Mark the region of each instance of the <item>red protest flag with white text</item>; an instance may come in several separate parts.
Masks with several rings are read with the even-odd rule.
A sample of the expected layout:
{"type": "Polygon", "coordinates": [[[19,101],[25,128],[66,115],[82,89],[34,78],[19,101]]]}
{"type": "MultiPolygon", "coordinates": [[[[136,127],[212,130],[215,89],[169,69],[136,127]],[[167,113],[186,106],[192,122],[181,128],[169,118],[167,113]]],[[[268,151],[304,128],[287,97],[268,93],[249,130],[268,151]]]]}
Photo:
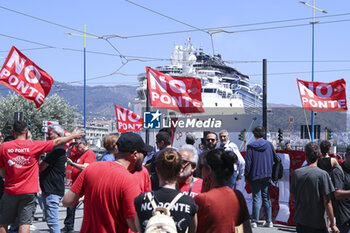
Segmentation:
{"type": "Polygon", "coordinates": [[[33,62],[24,55],[16,48],[13,46],[0,72],[0,83],[1,83],[15,91],[22,96],[27,99],[35,103],[38,109],[42,105],[46,97],[49,93],[54,82],[51,76],[39,67],[33,62]]]}
{"type": "Polygon", "coordinates": [[[346,83],[344,79],[337,80],[333,82],[328,83],[318,82],[305,81],[297,79],[298,86],[302,103],[304,109],[312,111],[325,112],[334,112],[347,111],[346,88],[346,83]]]}
{"type": "Polygon", "coordinates": [[[204,112],[202,107],[201,88],[201,84],[200,80],[192,77],[181,77],[171,76],[160,72],[153,69],[149,67],[146,67],[147,75],[148,89],[150,101],[151,106],[159,108],[164,108],[173,110],[178,112],[185,113],[193,113],[204,112]]]}
{"type": "Polygon", "coordinates": [[[117,120],[117,127],[119,132],[122,133],[129,131],[139,131],[143,129],[143,118],[138,115],[130,110],[129,110],[117,105],[115,105],[116,116],[117,120]]]}

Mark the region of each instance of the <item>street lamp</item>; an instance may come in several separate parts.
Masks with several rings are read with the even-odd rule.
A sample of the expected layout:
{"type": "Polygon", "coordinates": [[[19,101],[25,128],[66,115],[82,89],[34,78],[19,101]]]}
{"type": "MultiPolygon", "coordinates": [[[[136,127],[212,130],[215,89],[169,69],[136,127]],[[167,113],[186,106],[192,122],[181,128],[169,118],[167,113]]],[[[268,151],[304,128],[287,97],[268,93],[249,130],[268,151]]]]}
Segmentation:
{"type": "Polygon", "coordinates": [[[68,35],[76,36],[80,36],[84,37],[84,129],[86,129],[86,38],[89,37],[87,38],[101,39],[100,37],[92,36],[90,36],[86,35],[86,26],[84,23],[84,33],[83,35],[70,33],[65,33],[68,35]]]}
{"type": "MultiPolygon", "coordinates": [[[[313,21],[311,22],[312,28],[312,83],[314,80],[314,25],[319,22],[317,21],[315,21],[315,10],[317,10],[323,13],[327,13],[326,11],[315,7],[315,0],[313,0],[313,5],[311,5],[303,1],[301,1],[299,2],[307,6],[312,8],[313,10],[313,21]]],[[[312,110],[311,115],[311,141],[314,141],[314,113],[312,110]]]]}

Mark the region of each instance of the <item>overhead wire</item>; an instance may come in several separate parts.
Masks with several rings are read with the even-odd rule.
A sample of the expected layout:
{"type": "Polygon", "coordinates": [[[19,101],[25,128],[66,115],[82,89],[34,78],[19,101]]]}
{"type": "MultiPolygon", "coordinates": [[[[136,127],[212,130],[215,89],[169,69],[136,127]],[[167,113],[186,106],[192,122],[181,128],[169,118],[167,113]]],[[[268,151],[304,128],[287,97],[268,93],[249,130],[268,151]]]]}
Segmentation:
{"type": "Polygon", "coordinates": [[[125,1],[130,3],[147,10],[152,12],[161,16],[169,19],[184,25],[195,29],[196,30],[201,31],[209,35],[210,37],[212,48],[213,54],[215,54],[214,44],[213,37],[213,33],[209,31],[205,30],[202,29],[184,22],[169,16],[156,11],[141,5],[133,2],[129,0],[125,0],[125,1]]]}
{"type": "MultiPolygon", "coordinates": [[[[96,37],[100,39],[103,39],[108,42],[113,49],[118,53],[121,59],[122,63],[124,63],[126,62],[122,60],[125,59],[126,59],[114,45],[107,39],[101,37],[95,34],[90,33],[70,27],[60,24],[44,19],[34,16],[21,12],[14,10],[1,6],[0,7],[0,8],[5,10],[13,12],[27,17],[37,20],[50,24],[63,28],[78,32],[80,33],[85,34],[96,37]]],[[[27,41],[29,40],[22,39],[20,40],[25,41],[29,42],[27,41]]],[[[39,43],[35,43],[39,45],[45,45],[40,43],[39,43]]],[[[4,34],[3,36],[5,36],[4,34]]],[[[46,44],[45,46],[47,46],[46,44]]]]}
{"type": "Polygon", "coordinates": [[[43,46],[45,47],[54,48],[54,46],[49,45],[33,41],[25,39],[12,36],[0,33],[0,36],[9,38],[22,41],[34,44],[43,46]]]}
{"type": "Polygon", "coordinates": [[[197,27],[181,21],[169,16],[156,11],[146,7],[133,2],[129,0],[125,0],[125,1],[135,5],[141,8],[145,9],[154,13],[162,16],[163,17],[167,18],[174,21],[189,27],[196,29],[196,30],[204,32],[208,34],[208,31],[206,31],[197,27]]]}
{"type": "MultiPolygon", "coordinates": [[[[207,28],[202,29],[191,25],[161,13],[135,3],[129,0],[125,0],[128,2],[157,14],[175,21],[190,27],[194,28],[194,30],[190,30],[173,32],[157,33],[140,35],[132,36],[115,36],[115,37],[126,38],[132,38],[146,36],[150,36],[197,31],[201,31],[207,33],[212,36],[212,34],[221,32],[228,33],[234,33],[256,31],[276,29],[303,26],[310,24],[289,25],[263,28],[259,28],[236,31],[231,32],[225,31],[218,31],[210,33],[210,32],[205,30],[217,30],[225,28],[242,27],[253,26],[267,24],[295,21],[310,19],[310,17],[304,18],[291,19],[274,21],[256,23],[237,25],[226,26],[207,28]]],[[[163,59],[143,57],[131,56],[127,56],[122,54],[108,39],[114,38],[111,34],[108,38],[103,36],[101,37],[91,33],[86,33],[86,34],[98,37],[105,40],[119,55],[104,53],[103,52],[87,51],[88,53],[92,53],[106,55],[119,56],[121,59],[122,65],[115,71],[107,75],[100,76],[88,79],[89,80],[99,79],[105,77],[123,73],[118,73],[119,70],[130,61],[136,61],[134,60],[143,61],[138,58],[144,59],[161,60],[171,60],[169,59],[163,59]],[[132,57],[136,59],[129,59],[126,57],[132,57]]],[[[3,34],[0,34],[1,36],[43,46],[44,47],[28,49],[29,50],[42,49],[46,49],[51,48],[75,51],[83,52],[82,50],[67,48],[62,48],[37,42],[21,38],[11,36],[3,34]]],[[[0,8],[28,17],[44,22],[57,26],[78,32],[83,33],[83,31],[47,20],[43,19],[27,14],[4,7],[0,5],[0,8]]],[[[317,22],[320,24],[324,24],[344,22],[350,21],[350,19],[342,19],[344,20],[339,20],[324,22],[317,22]]],[[[337,17],[341,16],[350,15],[350,13],[343,13],[334,15],[320,16],[317,18],[337,17]]],[[[308,72],[290,72],[288,73],[271,73],[268,75],[294,74],[297,73],[310,73],[308,72]]],[[[317,72],[349,71],[347,68],[342,70],[316,71],[317,72]]],[[[268,61],[271,62],[311,62],[309,61],[268,61]]],[[[347,60],[335,60],[330,62],[348,62],[347,60]]],[[[262,62],[260,61],[239,61],[242,62],[262,62]]],[[[329,62],[331,61],[314,61],[317,62],[329,62]]],[[[82,82],[80,81],[72,81],[71,83],[78,82],[82,82]]],[[[253,74],[252,76],[258,76],[253,74]]],[[[238,61],[231,61],[234,62],[238,61]]]]}
{"type": "MultiPolygon", "coordinates": [[[[133,2],[129,0],[125,0],[128,2],[153,12],[162,16],[178,22],[188,26],[194,28],[194,30],[187,30],[171,32],[166,32],[167,34],[176,33],[183,33],[197,31],[202,31],[208,33],[207,30],[214,30],[226,28],[241,27],[253,26],[266,24],[279,23],[305,20],[312,19],[312,17],[299,18],[282,20],[270,21],[253,23],[237,25],[224,26],[205,28],[199,28],[181,21],[153,10],[140,5],[133,2]]],[[[2,9],[28,17],[44,22],[60,27],[75,31],[77,32],[84,33],[84,31],[67,26],[44,19],[34,16],[21,12],[1,6],[2,9]]],[[[150,34],[130,36],[125,36],[125,37],[117,35],[105,35],[103,36],[108,37],[109,40],[113,36],[123,38],[134,38],[132,37],[159,35],[155,33],[156,34],[150,34]]],[[[317,16],[318,19],[322,18],[337,17],[350,15],[350,13],[343,13],[339,14],[329,15],[317,16]]],[[[97,37],[102,37],[92,33],[86,32],[86,34],[97,37]]],[[[321,23],[323,22],[318,22],[321,23]]],[[[163,34],[165,33],[160,33],[163,34]]]]}
{"type": "MultiPolygon", "coordinates": [[[[236,25],[224,26],[212,27],[208,28],[204,28],[200,29],[206,31],[214,30],[218,30],[226,28],[245,27],[262,25],[269,24],[283,23],[297,21],[301,21],[305,20],[312,19],[312,17],[306,17],[304,18],[299,18],[282,20],[270,21],[253,23],[236,25]]],[[[115,35],[108,35],[109,39],[115,37],[125,39],[141,37],[155,36],[173,34],[183,33],[194,32],[198,31],[197,29],[194,29],[190,30],[183,30],[168,32],[163,32],[146,34],[134,35],[127,36],[115,35]]],[[[350,13],[343,13],[342,14],[328,15],[324,16],[320,16],[317,18],[322,18],[337,17],[350,15],[350,13]]],[[[308,23],[304,25],[309,25],[309,23],[308,23]]],[[[226,33],[230,33],[228,32],[226,30],[226,33]]],[[[317,23],[321,23],[323,22],[319,22],[317,23]]]]}
{"type": "MultiPolygon", "coordinates": [[[[287,75],[300,74],[311,73],[311,71],[296,71],[294,72],[287,72],[271,73],[267,73],[268,76],[287,75]]],[[[324,70],[314,71],[314,73],[336,72],[349,72],[350,70],[350,69],[336,69],[332,70],[324,70]]],[[[126,84],[116,84],[113,86],[102,86],[97,88],[104,88],[121,87],[127,86],[134,87],[135,87],[139,84],[130,84],[132,85],[126,84]]],[[[76,86],[72,86],[68,88],[62,88],[62,90],[72,90],[77,89],[82,87],[76,86]]],[[[262,76],[262,74],[247,74],[247,76],[251,77],[262,76]]],[[[130,74],[126,74],[118,73],[124,76],[135,76],[137,75],[130,74]]],[[[76,80],[78,81],[73,81],[67,83],[78,83],[84,81],[82,80],[76,80]]],[[[5,86],[0,86],[0,90],[4,90],[9,88],[5,86]]],[[[259,80],[251,80],[254,82],[259,82],[259,80]]],[[[109,75],[114,75],[114,72],[111,74],[109,75]]],[[[89,79],[92,80],[94,79],[89,79]]]]}
{"type": "MultiPolygon", "coordinates": [[[[53,47],[44,46],[43,47],[31,48],[22,48],[21,51],[26,51],[39,50],[52,48],[53,47]]],[[[2,50],[4,51],[0,51],[0,53],[4,52],[8,52],[7,53],[11,50],[4,50],[6,51],[2,50]]]]}
{"type": "MultiPolygon", "coordinates": [[[[126,65],[129,61],[127,60],[126,62],[121,65],[121,66],[117,68],[117,70],[109,74],[95,77],[86,79],[86,81],[94,80],[104,78],[110,76],[112,76],[116,74],[121,74],[123,73],[118,73],[120,69],[126,65]]],[[[66,83],[79,83],[85,80],[77,80],[68,82],[66,83]]]]}
{"type": "MultiPolygon", "coordinates": [[[[169,58],[150,57],[133,55],[122,55],[127,58],[131,61],[136,60],[141,62],[160,61],[171,61],[171,59],[169,58]]],[[[35,48],[22,48],[21,51],[39,50],[44,49],[58,49],[76,52],[80,52],[83,53],[84,51],[83,49],[79,49],[59,47],[51,45],[35,48]]],[[[313,61],[309,60],[268,60],[268,63],[310,63],[313,61]]],[[[262,63],[262,60],[223,60],[224,62],[228,64],[251,63],[262,63]]],[[[334,60],[316,60],[313,62],[320,63],[346,63],[350,62],[350,60],[341,60],[338,59],[334,60]]],[[[119,56],[118,54],[102,52],[98,51],[86,50],[86,53],[93,54],[111,56],[119,56]]],[[[23,40],[20,38],[14,37],[6,35],[6,37],[10,37],[17,40],[23,40]]],[[[40,42],[36,42],[27,40],[25,42],[38,44],[40,42]]],[[[11,51],[9,50],[2,50],[0,53],[8,53],[11,51]]],[[[0,33],[0,37],[5,35],[0,33]]],[[[3,57],[1,58],[5,58],[7,57],[3,57]]]]}
{"type": "MultiPolygon", "coordinates": [[[[299,71],[297,72],[289,72],[273,73],[269,73],[266,75],[283,75],[300,74],[310,73],[313,71],[299,71]]],[[[350,71],[350,69],[336,69],[334,70],[322,70],[314,71],[314,73],[318,73],[333,72],[346,72],[350,71]]],[[[250,77],[253,76],[262,76],[262,74],[248,74],[246,75],[250,77]]]]}
{"type": "MultiPolygon", "coordinates": [[[[7,8],[3,6],[0,6],[0,8],[5,9],[3,10],[11,11],[11,12],[19,14],[37,20],[50,24],[67,29],[78,32],[83,33],[85,32],[81,30],[80,30],[70,27],[64,25],[49,21],[49,20],[44,19],[34,16],[21,12],[11,9],[7,8]]],[[[85,33],[89,35],[98,37],[97,35],[90,33],[85,33]]]]}
{"type": "MultiPolygon", "coordinates": [[[[310,19],[310,16],[305,18],[298,18],[292,19],[271,21],[254,23],[237,25],[225,26],[215,27],[200,29],[202,31],[209,30],[213,30],[225,28],[240,27],[259,25],[286,22],[303,20],[310,19]]],[[[91,33],[85,33],[91,35],[96,36],[107,41],[114,50],[116,50],[119,55],[115,55],[101,52],[91,51],[85,51],[88,53],[92,53],[106,55],[116,56],[120,56],[123,64],[123,59],[127,59],[127,57],[130,57],[142,59],[163,60],[171,60],[169,59],[156,58],[152,58],[137,56],[128,56],[124,55],[108,40],[112,37],[104,38],[91,33]]],[[[83,33],[82,31],[63,25],[56,23],[34,16],[17,11],[1,6],[0,8],[19,14],[38,20],[55,25],[61,27],[83,33]]],[[[38,42],[28,40],[3,34],[0,34],[2,36],[35,44],[45,46],[42,48],[54,48],[58,49],[76,51],[83,52],[83,50],[74,49],[70,48],[63,48],[55,46],[45,44],[38,42]]],[[[233,33],[243,32],[265,30],[277,29],[279,28],[297,26],[305,26],[303,25],[288,25],[286,26],[282,26],[270,28],[254,29],[250,29],[237,31],[233,33]]],[[[341,16],[350,15],[350,13],[343,13],[342,14],[328,15],[324,16],[320,16],[317,18],[337,17],[341,16]]],[[[199,30],[199,28],[185,23],[181,21],[179,22],[195,28],[195,30],[179,31],[180,32],[189,32],[199,30]]],[[[346,19],[347,20],[340,20],[328,22],[319,22],[320,24],[325,23],[330,23],[350,21],[350,20],[346,19]]],[[[148,8],[146,9],[166,17],[165,15],[148,8]]],[[[131,1],[127,1],[140,7],[144,7],[131,1]]],[[[125,38],[131,38],[136,36],[122,37],[125,38]]],[[[174,33],[172,32],[168,32],[166,33],[160,33],[161,34],[174,33]]],[[[176,19],[169,17],[171,19],[176,21],[176,19]]],[[[223,32],[230,33],[232,32],[224,31],[223,32]]],[[[156,34],[148,34],[151,35],[158,35],[156,34]]],[[[145,35],[138,35],[141,36],[147,36],[145,35]]]]}
{"type": "MultiPolygon", "coordinates": [[[[311,24],[309,23],[305,23],[303,24],[299,24],[280,26],[272,27],[258,28],[242,30],[232,31],[221,31],[213,32],[213,34],[216,33],[220,33],[220,32],[229,34],[234,33],[239,33],[255,31],[262,31],[266,30],[279,29],[296,27],[307,26],[311,24]]],[[[115,35],[115,37],[126,39],[136,38],[145,37],[159,36],[163,35],[178,34],[199,31],[197,30],[180,30],[182,31],[164,32],[156,33],[144,34],[127,36],[123,36],[115,35]]],[[[343,19],[345,20],[340,20],[324,22],[318,22],[318,24],[336,23],[341,22],[345,22],[350,21],[350,19],[343,19]]],[[[218,27],[214,29],[218,29],[221,27],[218,27]]],[[[111,34],[109,38],[112,38],[111,34]]]]}

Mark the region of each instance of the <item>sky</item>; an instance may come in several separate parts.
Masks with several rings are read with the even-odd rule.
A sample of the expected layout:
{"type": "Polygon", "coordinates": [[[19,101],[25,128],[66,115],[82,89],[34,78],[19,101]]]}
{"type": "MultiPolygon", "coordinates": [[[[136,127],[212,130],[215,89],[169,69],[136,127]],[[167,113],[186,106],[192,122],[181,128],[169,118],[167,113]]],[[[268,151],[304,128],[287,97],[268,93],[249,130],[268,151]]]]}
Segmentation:
{"type": "MultiPolygon", "coordinates": [[[[220,54],[229,65],[250,76],[251,82],[261,84],[262,76],[262,60],[267,58],[267,88],[268,102],[273,103],[301,106],[296,79],[311,80],[312,36],[312,8],[302,4],[296,0],[256,0],[244,1],[222,0],[187,0],[167,1],[161,0],[143,1],[107,0],[93,1],[79,0],[69,1],[65,0],[55,1],[40,0],[32,1],[17,0],[19,1],[2,0],[0,4],[0,67],[4,63],[10,49],[15,46],[30,59],[52,76],[55,81],[69,83],[73,85],[81,85],[84,77],[83,37],[68,34],[83,34],[85,23],[87,35],[101,38],[86,38],[86,69],[87,85],[96,86],[137,85],[137,75],[145,71],[146,66],[154,67],[171,64],[169,60],[175,44],[183,44],[188,36],[196,48],[201,48],[209,54],[213,54],[210,32],[216,32],[212,35],[215,54],[220,54]],[[208,32],[206,29],[222,27],[227,33],[217,30],[208,32]],[[141,36],[162,33],[161,35],[141,36]]],[[[316,7],[329,12],[326,14],[316,11],[315,37],[315,70],[314,81],[329,82],[342,78],[349,82],[350,65],[350,0],[316,0],[316,7]]],[[[349,83],[346,90],[350,96],[349,83]]],[[[312,5],[313,1],[305,1],[312,5]]]]}

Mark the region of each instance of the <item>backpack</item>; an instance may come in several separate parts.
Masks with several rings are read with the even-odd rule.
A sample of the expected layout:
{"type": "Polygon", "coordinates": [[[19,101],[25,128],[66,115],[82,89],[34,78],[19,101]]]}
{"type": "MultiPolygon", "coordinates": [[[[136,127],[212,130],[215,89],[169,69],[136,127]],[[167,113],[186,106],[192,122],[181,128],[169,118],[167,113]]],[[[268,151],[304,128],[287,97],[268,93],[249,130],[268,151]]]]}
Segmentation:
{"type": "Polygon", "coordinates": [[[176,233],[177,229],[174,221],[171,215],[170,211],[173,206],[183,195],[182,193],[177,194],[177,195],[171,202],[168,207],[163,207],[157,206],[157,205],[151,192],[147,192],[147,196],[151,203],[153,208],[153,214],[151,218],[149,220],[146,226],[144,233],[176,233]]]}
{"type": "Polygon", "coordinates": [[[283,166],[281,158],[277,155],[274,149],[272,144],[270,143],[271,148],[273,153],[273,157],[274,163],[272,169],[272,181],[275,182],[276,182],[283,177],[283,166]]]}
{"type": "Polygon", "coordinates": [[[276,154],[274,156],[274,163],[272,169],[272,181],[276,182],[283,177],[283,167],[281,158],[276,154]]]}

